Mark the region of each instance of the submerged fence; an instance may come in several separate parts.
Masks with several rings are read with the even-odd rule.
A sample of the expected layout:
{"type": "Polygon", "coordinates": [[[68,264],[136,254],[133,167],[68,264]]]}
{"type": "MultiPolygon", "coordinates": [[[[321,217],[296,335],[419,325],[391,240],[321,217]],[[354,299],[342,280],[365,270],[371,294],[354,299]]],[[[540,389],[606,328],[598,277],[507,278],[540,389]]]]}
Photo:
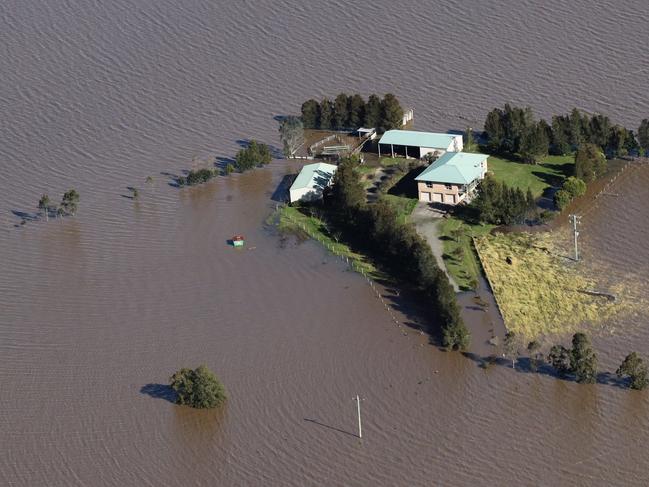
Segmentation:
{"type": "MultiPolygon", "coordinates": [[[[379,287],[374,281],[370,275],[352,256],[351,260],[340,247],[344,244],[337,245],[325,239],[318,233],[311,230],[302,222],[296,220],[289,216],[285,216],[289,221],[298,228],[302,230],[304,234],[317,241],[333,255],[340,258],[346,265],[348,269],[361,274],[377,299],[381,302],[388,313],[393,324],[400,328],[402,335],[406,336],[409,334],[402,329],[405,324],[399,321],[392,306],[385,300],[379,289],[379,287]]],[[[421,324],[416,324],[420,328],[419,333],[424,334],[421,330],[421,324]]]]}

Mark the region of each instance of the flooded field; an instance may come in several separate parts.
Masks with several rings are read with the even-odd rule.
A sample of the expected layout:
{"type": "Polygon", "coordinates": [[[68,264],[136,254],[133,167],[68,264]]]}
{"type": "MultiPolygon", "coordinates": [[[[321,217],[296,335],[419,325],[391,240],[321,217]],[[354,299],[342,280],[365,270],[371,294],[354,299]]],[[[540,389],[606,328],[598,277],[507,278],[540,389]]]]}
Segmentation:
{"type": "MultiPolygon", "coordinates": [[[[223,164],[250,138],[277,143],[276,115],[295,112],[306,98],[348,92],[395,92],[405,106],[414,106],[417,130],[478,127],[489,109],[506,101],[531,105],[542,116],[576,107],[605,113],[634,129],[649,112],[646,90],[649,34],[646,2],[573,2],[453,1],[397,6],[384,0],[360,7],[338,2],[92,1],[8,1],[0,7],[3,68],[0,72],[0,370],[0,484],[13,486],[92,485],[647,485],[646,443],[649,427],[649,396],[608,385],[584,386],[503,366],[479,367],[497,317],[477,309],[469,295],[461,298],[476,336],[473,356],[442,352],[408,326],[397,327],[365,281],[313,243],[284,244],[263,225],[277,202],[276,188],[292,168],[280,159],[263,169],[183,190],[170,186],[171,176],[211,158],[223,164]],[[226,408],[217,413],[174,407],[162,386],[177,368],[205,363],[221,377],[231,396],[226,408]],[[57,200],[70,187],[82,194],[78,216],[55,221],[32,221],[42,192],[57,200]],[[354,394],[363,396],[364,442],[355,437],[354,394]],[[235,233],[244,233],[252,250],[236,251],[225,242],[235,233]],[[128,186],[138,186],[141,198],[133,201],[128,186]],[[439,58],[452,51],[443,70],[439,58]]],[[[583,218],[584,256],[611,268],[611,280],[632,277],[640,294],[648,297],[649,168],[639,166],[615,183],[615,195],[599,201],[583,218]]],[[[602,369],[612,371],[630,350],[649,356],[648,321],[638,318],[612,324],[594,338],[602,369]]],[[[432,319],[390,291],[385,291],[402,323],[425,322],[432,319]]]]}

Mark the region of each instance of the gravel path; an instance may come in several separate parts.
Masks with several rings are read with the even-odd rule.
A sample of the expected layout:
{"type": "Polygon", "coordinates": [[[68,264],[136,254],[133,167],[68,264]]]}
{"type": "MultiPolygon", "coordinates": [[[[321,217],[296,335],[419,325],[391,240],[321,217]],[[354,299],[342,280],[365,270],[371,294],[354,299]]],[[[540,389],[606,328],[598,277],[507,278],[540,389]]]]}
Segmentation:
{"type": "Polygon", "coordinates": [[[411,216],[411,220],[415,226],[418,233],[426,239],[440,267],[447,275],[451,284],[456,292],[459,292],[459,287],[447,270],[443,258],[443,243],[439,238],[439,234],[437,226],[444,213],[438,210],[431,208],[426,202],[419,202],[416,207],[411,216]]]}

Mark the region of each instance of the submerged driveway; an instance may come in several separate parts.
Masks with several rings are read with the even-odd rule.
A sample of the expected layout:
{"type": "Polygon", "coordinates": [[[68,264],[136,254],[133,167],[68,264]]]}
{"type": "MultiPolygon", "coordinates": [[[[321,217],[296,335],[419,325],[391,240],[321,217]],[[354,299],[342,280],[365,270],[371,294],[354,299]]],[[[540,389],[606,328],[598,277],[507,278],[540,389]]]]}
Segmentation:
{"type": "Polygon", "coordinates": [[[439,235],[437,227],[440,220],[443,216],[444,212],[433,208],[427,203],[419,201],[410,218],[411,222],[415,225],[417,231],[428,243],[437,261],[439,266],[447,275],[451,284],[456,292],[459,292],[459,287],[452,277],[448,272],[443,259],[443,242],[439,239],[439,235]]]}

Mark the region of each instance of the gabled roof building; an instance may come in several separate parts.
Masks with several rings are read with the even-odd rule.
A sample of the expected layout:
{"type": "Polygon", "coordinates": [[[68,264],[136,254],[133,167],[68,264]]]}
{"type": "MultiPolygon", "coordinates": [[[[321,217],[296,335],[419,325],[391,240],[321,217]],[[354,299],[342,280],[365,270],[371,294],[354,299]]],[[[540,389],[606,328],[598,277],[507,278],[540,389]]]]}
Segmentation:
{"type": "Polygon", "coordinates": [[[415,179],[418,185],[418,195],[420,201],[440,203],[455,205],[470,198],[477,185],[484,177],[487,171],[487,162],[488,156],[483,154],[456,152],[447,152],[431,164],[420,174],[415,179]]]}

